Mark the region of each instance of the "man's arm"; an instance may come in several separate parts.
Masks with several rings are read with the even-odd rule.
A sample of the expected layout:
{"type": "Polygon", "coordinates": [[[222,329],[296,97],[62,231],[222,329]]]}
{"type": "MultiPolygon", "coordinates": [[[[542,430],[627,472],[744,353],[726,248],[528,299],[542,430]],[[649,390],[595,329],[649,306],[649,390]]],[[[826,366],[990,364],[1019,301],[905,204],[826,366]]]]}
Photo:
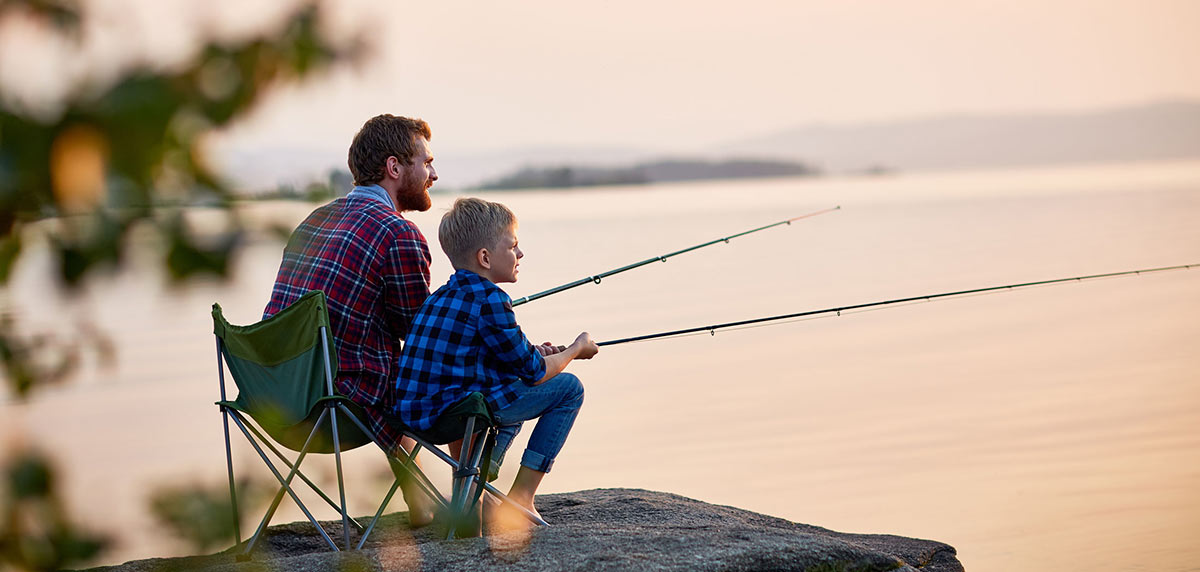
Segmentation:
{"type": "Polygon", "coordinates": [[[387,249],[387,258],[383,275],[384,298],[382,311],[391,333],[394,337],[394,351],[398,357],[402,340],[407,333],[413,318],[429,294],[431,256],[425,238],[414,228],[400,234],[387,249]]]}

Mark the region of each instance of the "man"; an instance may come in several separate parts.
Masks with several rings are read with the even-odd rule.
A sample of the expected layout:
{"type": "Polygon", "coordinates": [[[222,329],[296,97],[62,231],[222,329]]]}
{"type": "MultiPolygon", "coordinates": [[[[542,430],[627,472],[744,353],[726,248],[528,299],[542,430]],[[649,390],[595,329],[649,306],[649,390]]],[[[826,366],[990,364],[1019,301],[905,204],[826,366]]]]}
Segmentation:
{"type": "MultiPolygon", "coordinates": [[[[404,211],[426,211],[432,206],[428,190],[437,179],[429,143],[431,132],[425,121],[385,114],[369,119],[355,137],[349,149],[348,164],[356,186],[348,195],[315,209],[295,230],[287,244],[264,319],[278,312],[311,290],[323,290],[327,297],[333,336],[337,343],[339,366],[335,382],[336,390],[364,408],[373,429],[390,452],[401,446],[410,451],[413,445],[384,420],[393,408],[396,367],[402,341],[415,314],[429,294],[431,256],[426,239],[415,225],[401,216],[404,211]]],[[[432,500],[425,496],[410,478],[401,478],[412,525],[421,526],[433,519],[432,500]]]]}

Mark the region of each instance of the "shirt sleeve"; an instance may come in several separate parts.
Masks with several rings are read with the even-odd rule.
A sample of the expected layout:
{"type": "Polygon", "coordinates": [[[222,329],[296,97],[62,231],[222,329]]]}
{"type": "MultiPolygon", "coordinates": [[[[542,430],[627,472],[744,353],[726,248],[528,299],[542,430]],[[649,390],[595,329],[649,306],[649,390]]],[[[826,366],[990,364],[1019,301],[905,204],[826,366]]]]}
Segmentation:
{"type": "Polygon", "coordinates": [[[407,334],[413,319],[422,304],[429,295],[430,272],[429,267],[431,258],[427,243],[419,231],[410,225],[404,232],[400,232],[395,240],[387,246],[386,261],[383,276],[384,305],[383,312],[391,332],[397,337],[393,340],[395,355],[399,355],[402,340],[407,334]]]}
{"type": "Polygon", "coordinates": [[[535,383],[545,375],[545,361],[517,325],[510,301],[502,294],[494,294],[487,297],[481,307],[479,322],[479,333],[491,358],[508,373],[529,383],[535,383]]]}

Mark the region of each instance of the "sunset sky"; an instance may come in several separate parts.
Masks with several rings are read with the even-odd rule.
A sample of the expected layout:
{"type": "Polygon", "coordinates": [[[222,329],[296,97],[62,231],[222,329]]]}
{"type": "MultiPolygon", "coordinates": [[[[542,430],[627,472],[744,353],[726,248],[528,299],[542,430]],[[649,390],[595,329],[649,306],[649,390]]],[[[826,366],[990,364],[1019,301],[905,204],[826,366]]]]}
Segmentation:
{"type": "Polygon", "coordinates": [[[468,148],[539,144],[638,144],[652,147],[702,145],[814,122],[855,122],[949,113],[1081,110],[1140,103],[1162,98],[1200,97],[1200,74],[1195,73],[1200,46],[1200,1],[1173,1],[807,1],[673,2],[630,0],[579,3],[544,0],[535,2],[428,2],[379,10],[364,2],[344,5],[362,19],[385,18],[396,30],[382,37],[379,57],[358,74],[346,73],[283,98],[244,129],[247,139],[318,141],[354,130],[366,116],[383,111],[420,115],[436,125],[441,145],[468,148]]]}
{"type": "MultiPolygon", "coordinates": [[[[542,145],[635,146],[650,149],[683,150],[817,122],[841,124],[945,114],[1091,110],[1175,98],[1200,98],[1196,59],[1200,51],[1200,3],[1193,0],[982,0],[665,2],[656,0],[469,2],[380,2],[343,0],[328,3],[340,30],[364,30],[377,47],[373,56],[355,69],[344,69],[273,98],[221,143],[238,148],[285,146],[342,149],[365,118],[384,112],[420,116],[433,124],[438,150],[471,151],[542,145]]],[[[26,30],[0,30],[0,80],[35,99],[47,99],[62,74],[93,74],[136,57],[168,62],[195,46],[196,38],[211,31],[231,35],[264,28],[285,10],[237,0],[187,1],[94,0],[87,54],[78,55],[42,42],[26,30]]]]}

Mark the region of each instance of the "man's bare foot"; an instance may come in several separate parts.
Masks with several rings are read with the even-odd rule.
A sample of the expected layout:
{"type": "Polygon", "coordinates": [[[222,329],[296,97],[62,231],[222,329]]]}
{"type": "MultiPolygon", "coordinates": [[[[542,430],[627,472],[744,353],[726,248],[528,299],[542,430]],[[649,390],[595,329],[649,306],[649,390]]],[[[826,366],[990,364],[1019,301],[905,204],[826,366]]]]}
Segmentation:
{"type": "Polygon", "coordinates": [[[412,528],[418,528],[426,526],[433,522],[439,504],[432,498],[418,485],[409,468],[404,467],[406,463],[412,463],[412,470],[419,471],[421,463],[417,458],[408,459],[410,452],[416,444],[410,438],[406,437],[401,440],[400,444],[388,457],[389,464],[393,473],[400,483],[403,497],[408,509],[409,523],[412,528]]]}
{"type": "Polygon", "coordinates": [[[421,528],[432,523],[436,514],[432,510],[416,511],[410,508],[409,515],[409,523],[411,528],[421,528]]]}
{"type": "Polygon", "coordinates": [[[435,510],[437,506],[434,501],[423,493],[414,495],[414,499],[410,500],[406,498],[409,510],[408,514],[409,518],[409,523],[412,528],[418,528],[426,526],[433,522],[435,515],[435,510]]]}

